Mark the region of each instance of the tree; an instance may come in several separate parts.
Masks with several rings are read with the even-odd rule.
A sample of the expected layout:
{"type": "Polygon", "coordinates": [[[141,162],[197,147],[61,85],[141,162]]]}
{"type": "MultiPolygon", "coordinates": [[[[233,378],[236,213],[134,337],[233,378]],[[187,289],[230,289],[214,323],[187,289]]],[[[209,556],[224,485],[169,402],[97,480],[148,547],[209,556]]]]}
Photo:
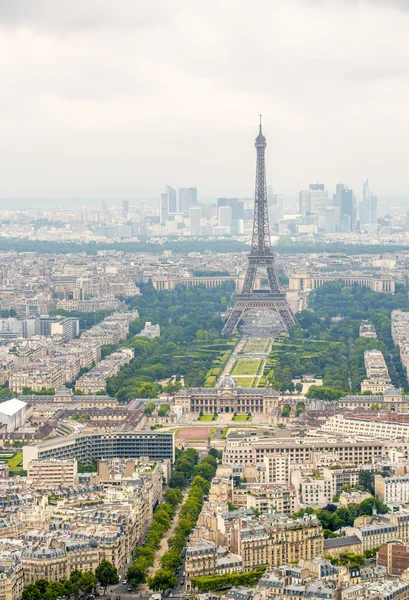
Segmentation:
{"type": "Polygon", "coordinates": [[[43,596],[38,587],[34,584],[28,584],[30,585],[26,586],[22,593],[21,600],[42,600],[43,596]]]}
{"type": "Polygon", "coordinates": [[[372,494],[374,494],[374,474],[371,470],[364,469],[359,472],[359,484],[362,485],[365,490],[372,494]]]}
{"type": "Polygon", "coordinates": [[[36,586],[40,591],[42,595],[45,594],[47,588],[49,583],[48,580],[44,579],[38,579],[35,584],[36,586]]]}
{"type": "Polygon", "coordinates": [[[45,600],[57,600],[64,595],[65,590],[64,589],[64,585],[61,583],[57,581],[50,581],[48,584],[45,594],[41,597],[45,600]]]}
{"type": "Polygon", "coordinates": [[[129,567],[127,574],[128,584],[133,588],[137,587],[138,585],[146,582],[146,576],[147,566],[146,561],[142,559],[138,559],[134,564],[129,567]]]}
{"type": "Polygon", "coordinates": [[[119,582],[119,578],[117,570],[109,561],[102,560],[96,569],[95,574],[97,582],[104,588],[104,594],[106,594],[106,588],[110,585],[114,585],[119,582]]]}
{"type": "Polygon", "coordinates": [[[169,487],[172,488],[179,488],[183,489],[186,485],[184,473],[179,471],[174,471],[171,476],[169,482],[169,487]]]}
{"type": "Polygon", "coordinates": [[[295,390],[299,393],[301,393],[303,388],[303,384],[301,382],[297,382],[295,385],[295,390]]]}
{"type": "Polygon", "coordinates": [[[79,588],[86,594],[88,594],[92,592],[95,587],[97,582],[95,574],[91,571],[87,571],[87,572],[82,573],[78,583],[79,584],[79,588]]]}
{"type": "Polygon", "coordinates": [[[175,507],[181,503],[183,499],[183,495],[179,488],[168,489],[164,496],[166,501],[170,504],[175,507]]]}
{"type": "Polygon", "coordinates": [[[178,582],[177,577],[173,574],[171,570],[159,569],[153,577],[149,578],[148,585],[151,590],[156,591],[160,591],[164,592],[165,590],[172,589],[176,587],[178,582]]]}

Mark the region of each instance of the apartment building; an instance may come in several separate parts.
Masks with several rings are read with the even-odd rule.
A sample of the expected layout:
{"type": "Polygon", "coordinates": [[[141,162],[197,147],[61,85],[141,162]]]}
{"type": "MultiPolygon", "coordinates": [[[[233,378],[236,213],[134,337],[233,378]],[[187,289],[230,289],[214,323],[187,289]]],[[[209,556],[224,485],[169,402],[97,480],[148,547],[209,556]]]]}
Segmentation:
{"type": "Polygon", "coordinates": [[[393,422],[377,421],[353,417],[345,417],[342,415],[338,414],[328,418],[326,422],[320,428],[327,433],[361,436],[381,439],[400,440],[409,440],[409,423],[399,423],[393,422]]]}
{"type": "Polygon", "coordinates": [[[4,559],[0,559],[0,600],[19,600],[22,594],[24,587],[24,581],[23,568],[21,563],[13,558],[8,558],[4,559]]]}
{"type": "Polygon", "coordinates": [[[257,437],[253,439],[248,438],[241,440],[227,438],[223,454],[223,463],[229,465],[254,466],[264,464],[265,456],[281,456],[286,457],[293,463],[312,464],[317,452],[329,452],[337,464],[352,465],[356,466],[368,462],[372,462],[375,458],[380,457],[386,453],[388,447],[386,443],[377,439],[363,441],[359,440],[351,440],[328,435],[327,437],[313,439],[257,437]]]}
{"type": "Polygon", "coordinates": [[[349,395],[339,399],[339,406],[342,408],[352,408],[350,409],[360,408],[368,410],[375,406],[384,407],[384,409],[390,412],[403,413],[409,413],[409,396],[405,396],[397,389],[390,385],[384,392],[383,394],[363,395],[349,395]]]}
{"type": "Polygon", "coordinates": [[[50,459],[52,460],[33,460],[28,463],[27,468],[27,478],[31,480],[34,487],[38,489],[51,489],[63,485],[72,485],[76,482],[77,472],[77,460],[73,457],[72,459],[62,460],[50,459]]]}
{"type": "Polygon", "coordinates": [[[25,470],[31,460],[56,459],[64,460],[72,458],[76,458],[85,464],[89,464],[93,461],[111,458],[134,458],[147,457],[151,460],[158,460],[169,459],[173,465],[175,458],[174,432],[120,432],[116,431],[108,433],[95,432],[91,433],[84,433],[63,437],[55,438],[23,447],[23,466],[25,470]]]}
{"type": "Polygon", "coordinates": [[[345,528],[345,533],[347,536],[356,535],[362,542],[362,550],[364,551],[368,549],[376,548],[387,542],[399,539],[399,533],[397,524],[390,522],[388,519],[379,517],[365,519],[363,525],[345,528]]]}
{"type": "Polygon", "coordinates": [[[246,484],[244,489],[240,489],[240,492],[245,492],[245,504],[238,498],[244,495],[239,493],[238,488],[233,488],[232,493],[232,502],[236,507],[243,506],[247,508],[257,510],[260,514],[269,513],[279,513],[291,515],[298,511],[299,505],[297,495],[294,486],[287,484],[246,484]]]}
{"type": "Polygon", "coordinates": [[[409,313],[398,310],[393,310],[391,316],[391,333],[395,345],[399,347],[401,361],[404,368],[409,378],[409,313]]]}
{"type": "Polygon", "coordinates": [[[375,475],[375,494],[377,498],[386,504],[399,503],[404,503],[409,502],[409,475],[388,477],[383,477],[379,475],[375,475]]]}

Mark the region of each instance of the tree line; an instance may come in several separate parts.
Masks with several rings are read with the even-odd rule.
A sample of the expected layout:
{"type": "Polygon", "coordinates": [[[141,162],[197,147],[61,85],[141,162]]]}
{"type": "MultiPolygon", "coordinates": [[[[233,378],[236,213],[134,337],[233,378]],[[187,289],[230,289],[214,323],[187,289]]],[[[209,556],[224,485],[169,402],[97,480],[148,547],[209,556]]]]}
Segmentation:
{"type": "Polygon", "coordinates": [[[226,309],[235,285],[228,282],[216,288],[205,288],[201,286],[190,288],[179,286],[173,291],[156,291],[151,284],[142,284],[142,295],[132,298],[129,302],[129,308],[138,310],[140,318],[131,325],[132,335],[138,334],[142,330],[146,321],[161,325],[161,337],[152,339],[135,336],[123,344],[134,349],[135,358],[121,369],[117,375],[107,380],[107,392],[123,403],[134,397],[147,398],[156,398],[162,389],[156,381],[177,375],[177,381],[183,375],[187,386],[199,387],[203,385],[208,371],[218,356],[232,347],[232,342],[220,338],[223,322],[219,314],[226,309]]]}
{"type": "Polygon", "coordinates": [[[182,451],[178,450],[173,477],[175,473],[183,474],[183,479],[179,481],[177,476],[169,482],[170,487],[164,497],[166,502],[159,505],[155,511],[149,531],[142,546],[136,548],[134,554],[135,560],[128,572],[128,584],[134,587],[147,581],[150,588],[155,591],[161,591],[176,587],[177,583],[176,571],[181,563],[181,554],[187,542],[188,537],[195,526],[203,504],[204,496],[208,493],[211,480],[216,472],[218,452],[214,449],[199,463],[199,456],[196,450],[190,449],[182,451]],[[188,479],[194,476],[187,498],[180,511],[178,522],[173,535],[168,540],[168,549],[161,558],[160,567],[152,577],[148,577],[148,569],[154,565],[155,552],[159,549],[161,540],[165,532],[169,530],[175,515],[177,507],[184,499],[180,488],[184,488],[188,479]],[[180,481],[181,485],[176,485],[180,481]]]}
{"type": "Polygon", "coordinates": [[[97,583],[104,588],[104,594],[108,585],[116,585],[119,581],[118,570],[108,561],[102,560],[96,569],[95,574],[91,571],[83,572],[75,570],[71,573],[69,578],[64,578],[57,581],[49,581],[45,579],[39,579],[35,583],[27,585],[24,589],[22,595],[21,600],[53,600],[75,598],[77,599],[83,595],[89,594],[95,590],[97,583]]]}
{"type": "Polygon", "coordinates": [[[408,391],[406,376],[400,360],[399,349],[394,346],[391,334],[390,312],[394,309],[399,308],[409,311],[409,302],[406,289],[398,283],[395,295],[373,292],[369,288],[357,286],[350,288],[344,286],[341,282],[336,281],[327,283],[310,294],[308,299],[309,309],[297,313],[297,323],[291,328],[288,339],[280,339],[273,346],[267,365],[268,379],[275,388],[282,391],[293,391],[294,387],[293,379],[308,373],[323,380],[323,389],[312,388],[306,396],[334,400],[348,393],[359,393],[361,381],[366,377],[364,361],[365,350],[378,349],[383,353],[393,384],[408,391]],[[359,338],[359,326],[364,319],[372,322],[377,332],[378,339],[359,338]]]}
{"type": "Polygon", "coordinates": [[[295,518],[301,517],[307,514],[316,514],[322,525],[325,538],[337,537],[333,532],[347,526],[352,527],[356,518],[362,516],[369,516],[373,514],[373,508],[375,507],[378,514],[384,514],[389,512],[389,508],[377,499],[373,497],[365,500],[359,504],[352,503],[346,506],[342,506],[338,507],[334,504],[330,504],[322,509],[315,509],[308,507],[299,511],[292,516],[295,518]]]}

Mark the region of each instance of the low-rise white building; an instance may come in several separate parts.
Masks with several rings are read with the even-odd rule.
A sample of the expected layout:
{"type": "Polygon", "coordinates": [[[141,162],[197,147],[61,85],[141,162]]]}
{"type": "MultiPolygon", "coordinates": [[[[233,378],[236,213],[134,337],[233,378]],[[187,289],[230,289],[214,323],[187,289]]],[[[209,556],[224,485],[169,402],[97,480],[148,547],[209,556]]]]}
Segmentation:
{"type": "Polygon", "coordinates": [[[21,400],[14,398],[0,404],[0,423],[6,426],[8,432],[12,432],[24,425],[27,419],[27,403],[21,400]]]}

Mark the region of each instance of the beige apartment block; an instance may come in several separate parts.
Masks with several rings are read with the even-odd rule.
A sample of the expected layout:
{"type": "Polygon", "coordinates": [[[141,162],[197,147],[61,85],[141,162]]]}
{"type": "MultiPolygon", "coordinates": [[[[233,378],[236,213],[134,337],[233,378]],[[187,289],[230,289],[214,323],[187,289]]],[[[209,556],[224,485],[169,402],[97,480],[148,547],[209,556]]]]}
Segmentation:
{"type": "Polygon", "coordinates": [[[54,459],[48,460],[34,460],[29,462],[27,466],[27,477],[31,480],[34,487],[39,488],[48,489],[60,486],[61,485],[72,485],[76,482],[77,472],[77,460],[75,459],[60,460],[54,459]]]}

